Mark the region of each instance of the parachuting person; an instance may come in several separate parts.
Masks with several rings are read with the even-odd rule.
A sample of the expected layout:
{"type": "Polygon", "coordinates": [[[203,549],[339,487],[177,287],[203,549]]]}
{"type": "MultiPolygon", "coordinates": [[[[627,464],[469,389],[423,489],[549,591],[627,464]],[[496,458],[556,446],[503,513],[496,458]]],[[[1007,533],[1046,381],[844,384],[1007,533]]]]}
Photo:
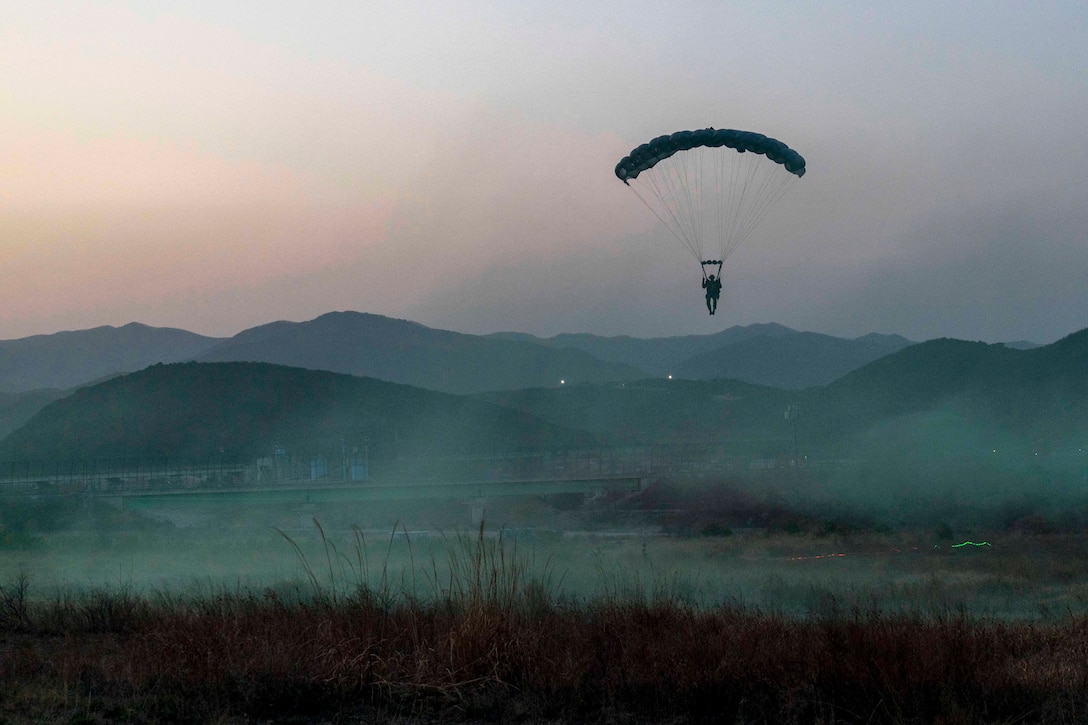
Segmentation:
{"type": "Polygon", "coordinates": [[[615,166],[615,174],[650,210],[662,224],[701,265],[708,312],[714,315],[721,289],[721,265],[777,203],[789,187],[805,174],[806,162],[802,156],[783,142],[759,133],[730,129],[705,128],[662,135],[636,147],[615,166]],[[718,265],[717,274],[708,274],[707,266],[718,265]]]}
{"type": "Polygon", "coordinates": [[[714,315],[715,313],[722,285],[720,278],[721,274],[722,260],[711,260],[702,262],[704,275],[702,282],[702,286],[705,291],[705,295],[707,308],[710,315],[714,315]],[[714,265],[715,261],[718,265],[717,276],[714,274],[706,275],[706,265],[714,265]]]}

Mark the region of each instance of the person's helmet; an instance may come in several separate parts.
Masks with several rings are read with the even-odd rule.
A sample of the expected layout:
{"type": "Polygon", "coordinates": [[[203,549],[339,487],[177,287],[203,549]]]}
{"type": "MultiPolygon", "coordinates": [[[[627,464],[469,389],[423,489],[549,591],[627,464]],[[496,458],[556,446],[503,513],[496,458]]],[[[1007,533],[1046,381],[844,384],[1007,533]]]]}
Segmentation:
{"type": "Polygon", "coordinates": [[[714,281],[715,277],[712,273],[710,276],[709,274],[709,279],[710,281],[714,281]]]}

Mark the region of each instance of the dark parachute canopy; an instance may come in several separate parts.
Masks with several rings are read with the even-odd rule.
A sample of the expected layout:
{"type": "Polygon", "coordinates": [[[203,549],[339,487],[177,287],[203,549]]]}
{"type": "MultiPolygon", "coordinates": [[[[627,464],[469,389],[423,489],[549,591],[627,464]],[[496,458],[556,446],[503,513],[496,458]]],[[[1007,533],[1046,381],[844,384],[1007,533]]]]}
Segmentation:
{"type": "Polygon", "coordinates": [[[637,147],[617,164],[615,171],[617,177],[625,182],[638,177],[641,172],[651,169],[659,162],[678,152],[700,147],[716,148],[723,147],[735,150],[739,153],[750,152],[763,155],[799,178],[805,174],[805,162],[801,155],[780,141],[758,133],[728,129],[708,129],[693,131],[681,131],[668,135],[663,135],[637,147]]]}
{"type": "Polygon", "coordinates": [[[660,136],[635,148],[616,165],[615,175],[632,189],[679,241],[701,262],[713,257],[722,261],[742,242],[796,180],[804,175],[806,169],[804,157],[779,140],[755,132],[709,128],[660,136]]]}

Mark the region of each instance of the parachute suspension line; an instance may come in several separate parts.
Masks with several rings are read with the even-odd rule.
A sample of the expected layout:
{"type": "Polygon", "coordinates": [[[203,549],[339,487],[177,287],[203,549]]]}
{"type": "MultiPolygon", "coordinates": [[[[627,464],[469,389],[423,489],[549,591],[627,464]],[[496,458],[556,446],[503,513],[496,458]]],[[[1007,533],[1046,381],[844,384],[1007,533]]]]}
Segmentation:
{"type": "MultiPolygon", "coordinates": [[[[726,166],[723,154],[717,154],[715,158],[713,187],[714,193],[718,200],[722,199],[727,188],[724,176],[726,166]]],[[[719,248],[718,260],[724,260],[726,256],[724,239],[726,219],[726,209],[724,204],[719,203],[715,205],[715,227],[719,240],[718,244],[719,248]]]]}
{"type": "Polygon", "coordinates": [[[679,154],[673,158],[679,157],[677,164],[681,170],[680,174],[682,193],[678,195],[678,201],[687,206],[687,217],[690,221],[695,241],[695,255],[701,263],[710,251],[706,245],[714,239],[713,229],[707,229],[705,223],[707,211],[712,205],[712,200],[707,193],[705,176],[706,164],[701,163],[697,155],[687,154],[679,154]]]}
{"type": "Polygon", "coordinates": [[[702,188],[708,192],[712,190],[716,201],[713,215],[714,233],[717,243],[717,258],[726,259],[738,245],[737,229],[744,209],[744,188],[738,179],[742,163],[735,150],[723,148],[705,156],[707,172],[713,177],[707,180],[702,188]]]}
{"type": "Polygon", "coordinates": [[[758,187],[755,191],[755,202],[746,216],[743,228],[738,231],[738,236],[740,240],[747,238],[766,216],[797,178],[791,174],[764,174],[758,180],[758,187]]]}
{"type": "Polygon", "coordinates": [[[683,227],[685,236],[689,241],[688,250],[697,258],[702,258],[705,235],[705,231],[699,225],[701,201],[698,196],[700,187],[699,166],[690,154],[676,154],[666,161],[662,177],[668,183],[670,206],[676,207],[678,219],[683,227]]]}
{"type": "Polygon", "coordinates": [[[758,211],[761,201],[759,190],[759,178],[766,178],[773,167],[763,162],[757,154],[746,153],[734,167],[734,182],[733,187],[737,192],[731,217],[732,223],[729,235],[729,243],[732,251],[748,236],[755,225],[751,223],[751,219],[758,211]]]}
{"type": "Polygon", "coordinates": [[[731,253],[751,234],[792,184],[796,177],[763,162],[754,154],[745,154],[744,162],[731,164],[732,176],[730,187],[733,191],[729,204],[731,224],[724,243],[727,248],[726,254],[731,253]]]}
{"type": "Polygon", "coordinates": [[[657,208],[646,200],[635,185],[628,185],[639,199],[653,214],[666,229],[691,252],[694,256],[698,257],[698,253],[694,249],[692,244],[681,235],[680,226],[674,215],[667,205],[662,204],[672,220],[672,224],[660,213],[657,208]]]}
{"type": "Polygon", "coordinates": [[[667,183],[670,203],[676,208],[678,219],[681,223],[685,237],[689,240],[689,251],[698,258],[702,253],[703,231],[698,224],[698,209],[699,201],[696,197],[699,187],[696,168],[691,163],[690,155],[682,154],[672,156],[664,165],[662,178],[667,183]]]}
{"type": "MultiPolygon", "coordinates": [[[[733,157],[727,157],[723,150],[719,157],[722,164],[728,166],[731,178],[729,183],[730,197],[728,206],[729,210],[729,228],[722,243],[723,247],[728,245],[734,248],[739,245],[737,239],[741,213],[744,209],[744,201],[748,178],[752,174],[751,154],[740,155],[732,164],[729,160],[733,157]],[[740,178],[743,169],[745,178],[743,184],[740,178]]],[[[738,153],[732,150],[728,150],[732,153],[738,153]]]]}
{"type": "Polygon", "coordinates": [[[734,149],[723,148],[707,155],[676,154],[658,163],[651,172],[645,172],[629,186],[640,200],[685,248],[700,262],[712,257],[724,260],[750,235],[782,195],[795,177],[770,164],[755,153],[738,154],[734,149]]]}
{"type": "Polygon", "coordinates": [[[693,178],[693,185],[687,197],[693,201],[692,220],[705,220],[700,227],[700,240],[699,255],[702,261],[712,250],[707,246],[714,241],[713,229],[707,228],[708,212],[716,207],[714,196],[708,188],[707,169],[705,162],[700,162],[696,155],[684,154],[687,158],[686,162],[691,169],[693,178]]]}
{"type": "Polygon", "coordinates": [[[699,236],[694,224],[696,217],[692,214],[690,204],[685,203],[691,184],[683,182],[682,175],[672,168],[672,164],[662,163],[657,173],[642,175],[646,182],[642,186],[657,201],[657,206],[649,203],[639,192],[635,185],[631,185],[640,199],[684,246],[698,259],[701,252],[699,236]]]}
{"type": "Polygon", "coordinates": [[[721,202],[724,187],[718,182],[718,163],[714,162],[718,154],[678,154],[673,157],[679,170],[682,192],[677,195],[677,204],[686,208],[685,214],[691,225],[696,243],[696,256],[700,263],[712,257],[724,258],[725,244],[724,208],[721,202]]]}

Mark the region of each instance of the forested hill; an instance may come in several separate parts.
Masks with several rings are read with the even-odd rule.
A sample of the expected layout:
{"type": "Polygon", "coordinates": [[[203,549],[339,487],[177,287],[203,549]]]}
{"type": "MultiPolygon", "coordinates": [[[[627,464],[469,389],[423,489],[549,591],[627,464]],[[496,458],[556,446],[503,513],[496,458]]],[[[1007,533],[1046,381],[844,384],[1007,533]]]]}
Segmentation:
{"type": "Polygon", "coordinates": [[[852,451],[854,443],[876,437],[891,448],[908,442],[921,457],[932,443],[947,451],[986,450],[1012,442],[1025,449],[1067,448],[1088,441],[1088,329],[1052,344],[1028,349],[944,338],[914,345],[865,365],[826,386],[794,391],[729,381],[644,380],[631,383],[513,391],[480,395],[484,399],[530,412],[559,425],[576,426],[618,441],[676,440],[729,441],[792,438],[795,426],[783,417],[788,405],[800,413],[795,427],[802,439],[827,451],[852,451]],[[914,446],[920,438],[926,440],[925,446],[914,446]]]}
{"type": "Polygon", "coordinates": [[[523,450],[584,445],[592,441],[587,435],[541,421],[533,416],[480,401],[367,378],[259,363],[185,363],[155,366],[82,389],[41,409],[27,424],[0,442],[0,459],[50,459],[55,460],[156,457],[196,459],[269,455],[274,444],[298,453],[312,454],[343,445],[367,444],[403,454],[523,450]]]}
{"type": "Polygon", "coordinates": [[[1084,330],[1049,345],[1021,350],[1002,345],[942,338],[913,346],[864,366],[814,393],[810,415],[816,429],[827,435],[861,431],[885,419],[935,411],[955,415],[959,420],[1021,438],[1068,443],[1088,432],[1088,330],[1084,330]]]}

